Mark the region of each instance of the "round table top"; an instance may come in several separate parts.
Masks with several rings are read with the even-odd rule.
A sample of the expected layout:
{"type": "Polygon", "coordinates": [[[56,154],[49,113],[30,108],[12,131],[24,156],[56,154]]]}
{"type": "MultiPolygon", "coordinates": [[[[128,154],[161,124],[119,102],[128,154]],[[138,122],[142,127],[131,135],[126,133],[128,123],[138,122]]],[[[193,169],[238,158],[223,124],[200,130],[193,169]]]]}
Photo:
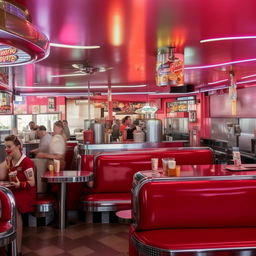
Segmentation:
{"type": "Polygon", "coordinates": [[[0,181],[0,186],[3,186],[8,188],[9,187],[15,186],[9,183],[11,182],[7,181],[0,181]]]}
{"type": "Polygon", "coordinates": [[[42,181],[45,181],[49,183],[68,183],[87,182],[93,180],[93,172],[85,171],[69,170],[65,170],[57,173],[55,172],[47,172],[41,177],[42,181]]]}

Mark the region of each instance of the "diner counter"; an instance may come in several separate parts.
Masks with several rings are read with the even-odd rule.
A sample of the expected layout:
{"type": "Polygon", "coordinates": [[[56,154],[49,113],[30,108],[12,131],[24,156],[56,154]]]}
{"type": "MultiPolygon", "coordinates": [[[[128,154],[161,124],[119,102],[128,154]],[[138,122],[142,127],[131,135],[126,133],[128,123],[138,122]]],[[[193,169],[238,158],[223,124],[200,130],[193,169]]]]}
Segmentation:
{"type": "Polygon", "coordinates": [[[151,148],[168,147],[168,145],[174,144],[175,143],[179,143],[183,145],[181,146],[188,145],[189,141],[187,140],[176,140],[174,141],[165,141],[157,143],[148,143],[150,142],[138,143],[131,142],[123,143],[102,144],[79,144],[78,147],[78,153],[81,155],[93,155],[100,152],[107,151],[123,151],[137,149],[151,148]]]}

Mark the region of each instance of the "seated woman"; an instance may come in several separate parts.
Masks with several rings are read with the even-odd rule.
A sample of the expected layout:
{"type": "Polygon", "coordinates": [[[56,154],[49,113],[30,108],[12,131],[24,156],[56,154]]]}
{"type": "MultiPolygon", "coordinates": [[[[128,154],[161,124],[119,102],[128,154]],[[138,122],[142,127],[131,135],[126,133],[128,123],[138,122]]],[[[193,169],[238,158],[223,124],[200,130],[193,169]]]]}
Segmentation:
{"type": "Polygon", "coordinates": [[[14,135],[10,135],[5,138],[5,145],[6,157],[5,161],[0,164],[0,180],[8,180],[11,176],[11,184],[14,186],[11,189],[14,195],[17,211],[17,239],[18,253],[21,254],[22,230],[22,218],[21,214],[34,211],[34,207],[36,198],[36,192],[35,179],[32,161],[25,155],[21,151],[22,147],[21,143],[18,138],[14,135]]]}
{"type": "Polygon", "coordinates": [[[39,158],[43,158],[60,160],[60,169],[63,170],[65,166],[65,162],[66,142],[66,138],[64,132],[64,127],[62,121],[56,121],[54,124],[53,131],[54,129],[54,134],[50,142],[49,149],[49,153],[41,152],[38,153],[36,157],[39,158]]]}

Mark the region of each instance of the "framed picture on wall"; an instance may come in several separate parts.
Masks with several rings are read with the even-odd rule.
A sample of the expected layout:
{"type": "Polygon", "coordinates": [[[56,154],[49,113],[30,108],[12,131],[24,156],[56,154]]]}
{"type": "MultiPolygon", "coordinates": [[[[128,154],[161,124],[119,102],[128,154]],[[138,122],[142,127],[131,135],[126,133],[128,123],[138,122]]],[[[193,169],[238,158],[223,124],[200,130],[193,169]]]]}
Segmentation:
{"type": "Polygon", "coordinates": [[[48,111],[50,112],[54,112],[55,110],[56,105],[56,101],[54,97],[49,97],[48,100],[48,111]]]}

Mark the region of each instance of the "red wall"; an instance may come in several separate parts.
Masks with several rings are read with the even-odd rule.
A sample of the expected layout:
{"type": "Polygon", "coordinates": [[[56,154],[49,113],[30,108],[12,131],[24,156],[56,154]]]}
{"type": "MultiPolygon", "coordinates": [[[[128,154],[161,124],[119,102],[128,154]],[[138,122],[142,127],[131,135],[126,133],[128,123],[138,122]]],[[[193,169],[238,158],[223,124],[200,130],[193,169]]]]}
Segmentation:
{"type": "Polygon", "coordinates": [[[48,112],[48,97],[36,96],[26,96],[27,110],[27,114],[32,114],[32,106],[36,105],[43,106],[43,105],[46,106],[46,113],[61,112],[62,116],[61,117],[62,119],[66,119],[66,112],[65,101],[65,97],[55,97],[55,102],[56,106],[55,107],[55,111],[48,112]]]}

